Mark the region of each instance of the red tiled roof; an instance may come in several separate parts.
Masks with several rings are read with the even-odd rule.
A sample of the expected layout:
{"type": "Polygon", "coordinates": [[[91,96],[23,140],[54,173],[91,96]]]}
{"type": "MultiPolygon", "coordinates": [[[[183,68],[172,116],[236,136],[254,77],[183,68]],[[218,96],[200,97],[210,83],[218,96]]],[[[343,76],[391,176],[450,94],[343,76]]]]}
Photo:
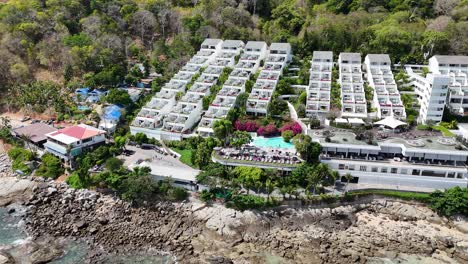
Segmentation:
{"type": "Polygon", "coordinates": [[[50,135],[54,136],[59,134],[63,134],[80,140],[92,137],[101,134],[106,133],[103,131],[83,126],[73,126],[71,127],[65,128],[58,131],[50,135]]]}

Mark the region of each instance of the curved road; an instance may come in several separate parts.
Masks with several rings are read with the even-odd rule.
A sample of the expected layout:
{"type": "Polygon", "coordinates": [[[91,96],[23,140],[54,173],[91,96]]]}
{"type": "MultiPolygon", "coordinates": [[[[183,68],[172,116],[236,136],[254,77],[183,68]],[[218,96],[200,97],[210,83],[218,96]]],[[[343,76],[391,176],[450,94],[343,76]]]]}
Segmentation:
{"type": "Polygon", "coordinates": [[[304,134],[308,135],[308,129],[306,125],[299,119],[296,111],[294,107],[291,103],[287,101],[288,106],[291,118],[295,121],[299,123],[300,124],[304,134]]]}

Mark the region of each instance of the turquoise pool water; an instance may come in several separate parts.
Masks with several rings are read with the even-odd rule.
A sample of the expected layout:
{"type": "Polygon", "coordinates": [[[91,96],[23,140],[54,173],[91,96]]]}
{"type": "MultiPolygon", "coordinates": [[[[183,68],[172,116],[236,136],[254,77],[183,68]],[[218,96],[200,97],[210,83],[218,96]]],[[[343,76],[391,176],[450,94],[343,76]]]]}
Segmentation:
{"type": "Polygon", "coordinates": [[[294,148],[294,146],[292,143],[288,143],[284,141],[282,137],[274,137],[270,138],[260,137],[254,137],[252,143],[253,145],[259,147],[277,148],[290,149],[294,148]]]}
{"type": "Polygon", "coordinates": [[[78,106],[77,109],[81,111],[85,111],[91,109],[87,106],[78,106]]]}

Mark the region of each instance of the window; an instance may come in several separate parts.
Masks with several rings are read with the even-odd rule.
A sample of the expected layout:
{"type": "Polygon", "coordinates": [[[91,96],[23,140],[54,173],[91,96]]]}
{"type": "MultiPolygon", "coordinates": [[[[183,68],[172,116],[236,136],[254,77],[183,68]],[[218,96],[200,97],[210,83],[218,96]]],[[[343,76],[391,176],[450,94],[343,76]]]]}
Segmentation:
{"type": "Polygon", "coordinates": [[[401,169],[400,174],[407,174],[407,169],[401,169]]]}
{"type": "Polygon", "coordinates": [[[373,172],[378,172],[378,167],[372,167],[371,170],[373,172]]]}
{"type": "Polygon", "coordinates": [[[381,168],[381,172],[383,173],[387,173],[387,168],[383,167],[385,168],[381,168]]]}
{"type": "Polygon", "coordinates": [[[360,167],[360,171],[364,171],[363,172],[367,171],[367,166],[365,166],[361,165],[360,167]]]}
{"type": "Polygon", "coordinates": [[[343,164],[339,164],[338,169],[340,170],[344,170],[345,169],[345,165],[343,164]]]}
{"type": "Polygon", "coordinates": [[[347,169],[351,170],[355,170],[355,166],[353,165],[349,165],[349,168],[347,169]]]}
{"type": "Polygon", "coordinates": [[[391,172],[392,174],[396,174],[398,171],[398,169],[396,168],[391,168],[391,172]]]}

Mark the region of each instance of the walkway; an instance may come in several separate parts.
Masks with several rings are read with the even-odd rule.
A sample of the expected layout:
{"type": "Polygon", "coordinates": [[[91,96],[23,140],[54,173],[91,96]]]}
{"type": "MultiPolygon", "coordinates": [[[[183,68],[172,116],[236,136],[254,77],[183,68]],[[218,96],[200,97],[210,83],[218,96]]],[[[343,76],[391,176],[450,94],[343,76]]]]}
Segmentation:
{"type": "Polygon", "coordinates": [[[307,135],[308,128],[307,127],[298,117],[297,113],[293,105],[289,102],[287,102],[291,118],[292,119],[300,124],[303,131],[303,133],[307,135]]]}

